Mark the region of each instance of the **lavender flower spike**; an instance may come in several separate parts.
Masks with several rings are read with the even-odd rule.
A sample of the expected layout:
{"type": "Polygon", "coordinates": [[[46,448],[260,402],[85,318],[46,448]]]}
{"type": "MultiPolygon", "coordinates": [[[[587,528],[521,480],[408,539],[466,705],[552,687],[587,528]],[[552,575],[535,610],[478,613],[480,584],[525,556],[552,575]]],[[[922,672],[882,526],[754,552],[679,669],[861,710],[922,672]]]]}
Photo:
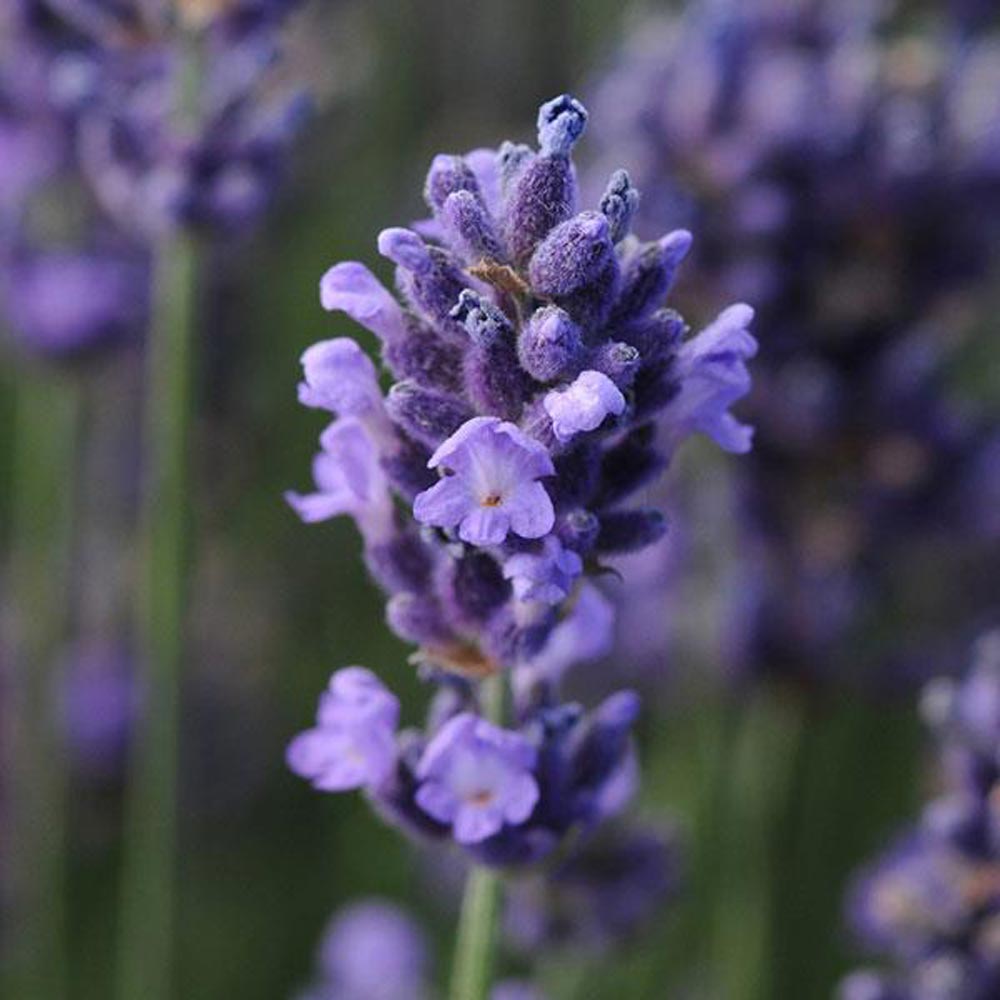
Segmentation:
{"type": "Polygon", "coordinates": [[[529,438],[514,425],[492,417],[477,417],[468,421],[440,446],[428,462],[428,468],[440,468],[445,475],[439,483],[417,496],[414,502],[414,516],[422,523],[448,528],[457,527],[460,539],[471,544],[487,546],[501,544],[510,530],[523,538],[539,538],[551,531],[554,523],[554,511],[551,499],[537,479],[555,473],[552,461],[543,446],[529,438]]]}
{"type": "Polygon", "coordinates": [[[445,724],[427,747],[417,769],[417,775],[421,782],[415,798],[422,809],[441,822],[453,824],[455,840],[463,844],[476,844],[499,832],[504,824],[519,825],[529,818],[539,798],[539,788],[531,772],[535,764],[536,751],[524,737],[501,729],[470,713],[462,713],[445,724]]]}
{"type": "MultiPolygon", "coordinates": [[[[605,691],[596,709],[562,699],[562,681],[577,663],[607,654],[613,633],[613,608],[591,581],[606,555],[645,548],[666,530],[662,511],[628,504],[665,467],[686,436],[704,430],[731,449],[739,428],[727,410],[748,388],[746,362],[755,343],[746,330],[750,309],[740,306],[688,343],[686,322],[665,303],[691,240],[683,229],[645,245],[628,236],[640,198],[623,171],[615,175],[598,210],[578,210],[572,148],[583,132],[587,113],[575,99],[564,95],[541,107],[538,149],[510,145],[433,158],[423,192],[433,219],[379,233],[378,251],[395,264],[395,293],[386,290],[360,262],[341,263],[328,270],[320,286],[324,307],[344,312],[376,335],[389,384],[384,397],[373,366],[361,349],[341,340],[326,341],[305,354],[302,402],[338,416],[323,436],[314,494],[289,498],[303,516],[315,519],[349,512],[362,530],[365,563],[387,596],[387,621],[396,635],[418,647],[413,657],[436,692],[423,725],[397,733],[398,705],[375,681],[377,711],[342,704],[338,688],[315,728],[297,738],[288,755],[293,769],[322,788],[363,788],[377,814],[415,838],[452,842],[476,863],[469,891],[496,899],[496,870],[530,866],[562,849],[572,858],[584,837],[624,810],[638,785],[638,766],[631,735],[640,707],[635,693],[605,691]],[[656,414],[662,413],[663,433],[653,434],[656,414]]],[[[463,933],[458,970],[486,965],[478,945],[489,935],[463,933]]]]}

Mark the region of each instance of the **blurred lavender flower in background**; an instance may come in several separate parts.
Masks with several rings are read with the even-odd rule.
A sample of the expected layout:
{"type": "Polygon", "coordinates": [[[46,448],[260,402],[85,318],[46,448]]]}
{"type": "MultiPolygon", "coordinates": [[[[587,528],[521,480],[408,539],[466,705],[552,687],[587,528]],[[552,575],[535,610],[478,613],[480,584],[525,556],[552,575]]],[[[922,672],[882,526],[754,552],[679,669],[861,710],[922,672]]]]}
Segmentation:
{"type": "Polygon", "coordinates": [[[74,769],[90,777],[101,779],[120,777],[124,770],[129,742],[141,712],[143,700],[132,658],[124,647],[103,642],[92,642],[69,651],[58,690],[59,712],[64,743],[74,769]]]}
{"type": "Polygon", "coordinates": [[[755,598],[738,597],[742,641],[733,658],[747,669],[811,680],[920,677],[990,609],[998,567],[996,522],[987,505],[977,503],[995,445],[996,391],[976,369],[989,338],[984,282],[997,260],[1000,189],[1000,45],[995,34],[969,35],[964,20],[941,10],[906,21],[893,4],[767,1],[750,5],[709,2],[679,15],[641,23],[595,95],[603,154],[593,174],[595,192],[609,160],[627,159],[644,194],[639,225],[686,224],[700,236],[676,293],[678,300],[715,303],[746,296],[757,306],[769,343],[745,411],[757,427],[756,448],[736,473],[745,539],[741,554],[755,598]]]}
{"type": "Polygon", "coordinates": [[[859,971],[844,980],[839,995],[845,1000],[928,1000],[939,997],[988,1000],[1000,992],[1000,675],[1000,632],[981,638],[968,674],[962,680],[936,680],[927,687],[924,699],[925,714],[937,736],[944,787],[939,797],[926,806],[920,819],[896,844],[857,878],[848,900],[848,913],[855,932],[866,949],[885,956],[894,968],[889,972],[859,971]]]}
{"type": "Polygon", "coordinates": [[[301,1000],[419,1000],[429,996],[430,960],[428,944],[421,929],[405,911],[390,902],[378,899],[366,899],[348,905],[335,914],[323,935],[317,960],[318,974],[316,983],[303,994],[301,1000]]]}
{"type": "Polygon", "coordinates": [[[281,28],[285,19],[301,5],[298,0],[201,2],[197,0],[132,2],[111,6],[87,0],[17,0],[22,8],[22,40],[35,45],[44,64],[49,99],[73,119],[79,165],[103,205],[124,229],[152,235],[179,224],[222,230],[241,228],[254,220],[270,199],[301,115],[305,95],[280,74],[281,28]],[[191,73],[199,73],[201,84],[193,86],[191,73]]]}
{"type": "Polygon", "coordinates": [[[149,306],[149,243],[174,227],[189,226],[221,233],[247,229],[271,201],[307,101],[281,62],[281,26],[298,2],[169,3],[164,0],[110,6],[85,0],[14,0],[3,13],[0,82],[0,295],[12,331],[27,349],[49,356],[70,356],[145,328],[149,306]],[[200,86],[185,78],[195,73],[205,78],[200,86]]]}
{"type": "MultiPolygon", "coordinates": [[[[436,995],[432,987],[432,963],[429,943],[422,929],[404,909],[387,900],[368,898],[348,904],[334,914],[322,938],[317,960],[318,972],[315,982],[299,996],[299,1000],[421,1000],[436,995]]],[[[543,994],[528,981],[508,979],[497,983],[490,994],[490,1000],[544,1000],[543,994]]]]}

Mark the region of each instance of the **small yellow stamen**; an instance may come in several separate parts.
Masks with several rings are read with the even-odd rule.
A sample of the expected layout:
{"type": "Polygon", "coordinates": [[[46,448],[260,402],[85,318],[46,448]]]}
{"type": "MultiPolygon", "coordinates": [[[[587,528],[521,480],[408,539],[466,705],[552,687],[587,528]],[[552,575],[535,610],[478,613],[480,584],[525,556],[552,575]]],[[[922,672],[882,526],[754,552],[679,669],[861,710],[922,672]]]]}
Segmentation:
{"type": "Polygon", "coordinates": [[[500,495],[496,494],[489,494],[480,501],[482,507],[491,507],[491,508],[500,506],[502,499],[500,495]]]}

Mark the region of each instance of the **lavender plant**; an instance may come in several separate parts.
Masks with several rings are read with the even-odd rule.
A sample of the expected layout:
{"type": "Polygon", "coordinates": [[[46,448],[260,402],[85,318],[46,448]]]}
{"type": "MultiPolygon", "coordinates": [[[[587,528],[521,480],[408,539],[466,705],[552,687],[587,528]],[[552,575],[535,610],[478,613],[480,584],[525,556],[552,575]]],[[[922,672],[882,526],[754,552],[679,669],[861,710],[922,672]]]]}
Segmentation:
{"type": "Polygon", "coordinates": [[[847,900],[850,921],[863,947],[886,960],[886,970],[864,969],[845,978],[838,995],[845,1000],[936,1000],[940,998],[987,1000],[1000,992],[1000,878],[1000,845],[997,806],[1000,783],[1000,633],[993,632],[979,641],[969,673],[962,680],[938,679],[926,687],[923,710],[935,734],[944,788],[924,809],[919,819],[899,836],[895,844],[858,876],[847,900]]]}
{"type": "MultiPolygon", "coordinates": [[[[184,639],[188,485],[186,457],[200,239],[241,232],[260,217],[280,178],[304,105],[300,86],[281,64],[283,23],[300,6],[297,0],[133,0],[111,4],[90,0],[14,0],[3,9],[3,69],[0,73],[0,138],[2,169],[13,181],[0,202],[0,285],[9,318],[25,344],[48,356],[78,354],[116,334],[148,327],[143,460],[144,492],[139,521],[140,576],[135,615],[149,711],[137,739],[129,806],[120,984],[124,998],[169,994],[174,841],[176,816],[178,686],[184,639]]],[[[73,405],[55,406],[47,399],[25,414],[25,451],[36,451],[45,426],[70,442],[75,425],[73,405]],[[53,427],[55,412],[66,414],[66,422],[53,427]]],[[[40,946],[34,972],[58,966],[40,946]]],[[[62,604],[40,581],[36,603],[62,604]]],[[[44,714],[45,683],[40,683],[32,708],[44,714]]],[[[26,475],[39,479],[34,453],[25,463],[26,475]]],[[[24,506],[34,525],[44,509],[24,506]]],[[[47,487],[28,483],[24,491],[42,495],[47,487]]],[[[59,891],[41,890],[41,907],[59,891]]],[[[52,461],[51,470],[66,470],[67,461],[52,461]]],[[[62,628],[51,623],[49,645],[62,628]]],[[[65,492],[62,479],[51,490],[65,492]]],[[[25,996],[34,986],[14,989],[25,996]]]]}
{"type": "Polygon", "coordinates": [[[745,296],[754,301],[771,340],[748,407],[761,443],[737,471],[746,580],[735,591],[740,640],[732,655],[739,668],[812,682],[886,682],[920,676],[982,619],[992,604],[996,562],[995,496],[996,386],[977,372],[987,349],[988,275],[997,262],[1000,165],[996,38],[950,5],[907,17],[901,5],[774,1],[750,5],[706,4],[675,17],[643,22],[599,89],[604,156],[628,156],[645,195],[645,223],[679,219],[701,236],[677,295],[718,302],[745,296]]]}
{"type": "Polygon", "coordinates": [[[639,196],[624,171],[614,172],[596,210],[579,211],[571,153],[588,120],[582,104],[565,94],[540,106],[537,151],[517,144],[434,158],[423,193],[433,216],[414,230],[391,228],[378,235],[379,252],[395,264],[400,303],[360,262],[338,263],[322,277],[322,306],[346,313],[377,336],[391,388],[383,395],[373,363],[351,338],[326,340],[305,351],[299,398],[304,405],[334,414],[313,465],[314,492],[287,494],[291,506],[309,523],[348,513],[360,529],[368,569],[387,595],[387,624],[417,649],[412,658],[435,691],[424,726],[400,728],[400,702],[373,672],[358,666],[336,670],[320,700],[316,723],[289,746],[288,765],[322,791],[362,790],[380,815],[416,837],[454,843],[475,863],[467,885],[457,944],[453,996],[486,997],[501,869],[534,864],[586,842],[605,820],[622,812],[638,785],[631,731],[640,707],[636,694],[621,689],[590,709],[561,699],[560,680],[573,663],[607,644],[612,620],[592,581],[610,554],[640,550],[664,535],[662,512],[634,505],[633,494],[660,474],[685,437],[702,431],[727,450],[745,451],[751,431],[728,412],[750,386],[745,362],[756,351],[749,306],[733,305],[694,337],[679,314],[663,305],[692,237],[679,229],[652,243],[629,235],[639,196]]]}

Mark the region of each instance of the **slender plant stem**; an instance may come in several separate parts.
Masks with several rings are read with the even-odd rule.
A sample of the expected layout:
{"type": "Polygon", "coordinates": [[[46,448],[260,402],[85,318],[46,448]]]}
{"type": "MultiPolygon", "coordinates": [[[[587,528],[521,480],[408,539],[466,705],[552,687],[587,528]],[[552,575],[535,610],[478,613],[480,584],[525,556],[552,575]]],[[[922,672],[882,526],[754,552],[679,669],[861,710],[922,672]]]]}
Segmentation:
{"type": "Polygon", "coordinates": [[[188,524],[188,485],[187,452],[190,416],[190,375],[195,306],[197,255],[193,238],[180,232],[164,240],[158,250],[154,289],[154,318],[148,351],[143,457],[146,467],[140,525],[141,579],[138,624],[147,711],[137,744],[130,779],[123,879],[118,988],[120,1000],[164,1000],[174,994],[172,983],[177,810],[178,734],[180,671],[183,658],[188,524]]]}
{"type": "Polygon", "coordinates": [[[7,683],[3,686],[4,728],[11,757],[4,776],[10,787],[10,878],[14,893],[15,919],[11,921],[9,960],[1,991],[5,996],[55,1000],[65,995],[65,777],[56,715],[58,663],[67,638],[79,406],[79,387],[57,376],[25,372],[19,375],[16,394],[11,553],[9,572],[13,600],[7,683]]]}
{"type": "MultiPolygon", "coordinates": [[[[497,870],[479,865],[471,867],[466,882],[459,921],[449,997],[453,1000],[487,1000],[492,982],[501,894],[501,879],[497,870]]],[[[498,724],[502,722],[506,695],[503,676],[498,674],[482,682],[482,708],[484,716],[498,724]]]]}

